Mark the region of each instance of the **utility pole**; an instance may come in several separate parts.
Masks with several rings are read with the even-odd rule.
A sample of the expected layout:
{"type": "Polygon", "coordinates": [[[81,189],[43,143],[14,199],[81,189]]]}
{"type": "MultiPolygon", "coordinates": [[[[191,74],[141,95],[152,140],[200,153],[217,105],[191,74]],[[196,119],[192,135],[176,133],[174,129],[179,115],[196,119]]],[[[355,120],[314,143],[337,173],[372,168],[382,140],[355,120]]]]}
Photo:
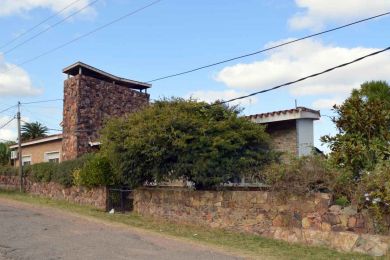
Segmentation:
{"type": "Polygon", "coordinates": [[[18,137],[18,156],[19,168],[20,186],[20,192],[23,192],[23,172],[22,155],[21,136],[21,117],[20,108],[21,104],[19,100],[18,105],[17,119],[18,137]]]}

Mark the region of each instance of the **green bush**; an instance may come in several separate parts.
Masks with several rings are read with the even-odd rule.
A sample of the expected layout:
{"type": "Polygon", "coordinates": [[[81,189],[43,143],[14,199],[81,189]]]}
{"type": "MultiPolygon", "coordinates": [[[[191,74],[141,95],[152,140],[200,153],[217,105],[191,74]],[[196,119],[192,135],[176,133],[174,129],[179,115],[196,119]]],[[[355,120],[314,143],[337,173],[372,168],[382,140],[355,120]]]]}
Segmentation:
{"type": "Polygon", "coordinates": [[[0,165],[0,175],[7,176],[14,176],[18,175],[18,169],[15,167],[8,165],[0,165]]]}
{"type": "Polygon", "coordinates": [[[26,176],[29,176],[32,181],[37,182],[48,182],[52,181],[53,176],[59,166],[59,165],[55,163],[46,162],[44,163],[40,163],[24,167],[24,171],[26,176]]]}
{"type": "MultiPolygon", "coordinates": [[[[24,165],[23,170],[24,176],[26,176],[30,179],[35,182],[53,182],[58,183],[66,187],[72,186],[73,182],[73,172],[78,169],[81,169],[86,161],[93,155],[87,154],[79,158],[72,160],[65,161],[60,163],[52,163],[48,162],[25,166],[24,165]]],[[[16,173],[18,168],[15,168],[16,173]]],[[[1,174],[1,167],[0,172],[1,174]]]]}
{"type": "Polygon", "coordinates": [[[388,232],[390,225],[389,221],[390,211],[390,161],[386,161],[378,164],[374,170],[370,172],[367,171],[362,174],[362,177],[357,188],[358,192],[356,197],[359,202],[360,206],[368,209],[375,218],[376,222],[376,226],[377,232],[388,232]]]}
{"type": "Polygon", "coordinates": [[[341,196],[337,198],[336,198],[334,202],[335,202],[335,204],[340,206],[345,207],[349,205],[350,203],[350,202],[346,196],[341,196]]]}
{"type": "Polygon", "coordinates": [[[260,179],[266,184],[269,185],[269,189],[285,195],[303,195],[315,192],[331,192],[337,173],[324,157],[316,155],[298,158],[293,157],[287,161],[280,163],[274,163],[267,167],[259,174],[260,179]]]}
{"type": "Polygon", "coordinates": [[[192,100],[172,99],[159,101],[139,112],[131,114],[123,118],[111,120],[102,132],[102,144],[101,151],[110,160],[115,176],[121,176],[121,184],[132,187],[142,186],[145,182],[157,182],[181,179],[193,182],[197,189],[210,189],[242,175],[258,171],[273,159],[274,155],[269,148],[269,136],[264,130],[264,126],[254,123],[240,115],[238,108],[215,104],[211,106],[205,103],[192,100]]]}
{"type": "Polygon", "coordinates": [[[105,157],[97,154],[92,157],[88,158],[83,167],[79,170],[73,171],[74,184],[81,186],[89,187],[102,186],[113,185],[115,182],[114,176],[113,176],[109,160],[105,157]]]}
{"type": "Polygon", "coordinates": [[[52,181],[56,182],[65,186],[68,187],[73,185],[73,172],[78,169],[81,169],[84,165],[86,161],[90,158],[94,156],[93,154],[86,154],[76,159],[65,161],[60,163],[57,168],[52,177],[52,181]]]}

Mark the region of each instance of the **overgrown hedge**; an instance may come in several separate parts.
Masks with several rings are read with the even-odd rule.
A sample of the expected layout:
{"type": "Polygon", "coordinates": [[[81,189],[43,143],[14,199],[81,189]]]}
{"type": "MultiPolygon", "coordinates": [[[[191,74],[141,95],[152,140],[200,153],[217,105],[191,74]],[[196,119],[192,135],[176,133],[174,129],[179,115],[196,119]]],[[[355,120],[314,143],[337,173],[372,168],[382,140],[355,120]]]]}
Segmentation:
{"type": "Polygon", "coordinates": [[[35,182],[55,182],[63,185],[68,187],[73,185],[73,174],[77,169],[81,169],[89,158],[94,155],[88,154],[90,155],[85,155],[77,159],[73,160],[66,161],[59,163],[49,163],[51,162],[40,163],[24,167],[24,175],[28,177],[35,182]]]}

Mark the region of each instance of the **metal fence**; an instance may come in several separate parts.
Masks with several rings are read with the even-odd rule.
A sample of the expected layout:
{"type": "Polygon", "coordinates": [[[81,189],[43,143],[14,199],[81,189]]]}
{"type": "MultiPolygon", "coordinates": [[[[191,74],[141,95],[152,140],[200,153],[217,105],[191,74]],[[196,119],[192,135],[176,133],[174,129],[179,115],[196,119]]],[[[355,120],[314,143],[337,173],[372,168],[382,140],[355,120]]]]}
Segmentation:
{"type": "Polygon", "coordinates": [[[107,206],[108,211],[112,210],[113,208],[115,211],[124,212],[128,212],[133,210],[133,191],[129,189],[121,188],[109,188],[108,191],[108,208],[107,206]]]}

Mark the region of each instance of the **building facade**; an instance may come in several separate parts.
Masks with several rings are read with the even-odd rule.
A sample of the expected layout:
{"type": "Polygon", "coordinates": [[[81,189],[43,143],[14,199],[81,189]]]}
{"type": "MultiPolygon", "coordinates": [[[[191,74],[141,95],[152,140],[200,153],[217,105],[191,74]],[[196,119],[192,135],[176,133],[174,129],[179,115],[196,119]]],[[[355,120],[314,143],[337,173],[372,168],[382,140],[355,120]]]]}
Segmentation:
{"type": "MultiPolygon", "coordinates": [[[[99,133],[107,119],[118,117],[138,111],[149,104],[149,95],[146,90],[152,86],[149,84],[118,77],[83,63],[78,62],[62,70],[68,77],[64,82],[63,121],[62,120],[63,133],[60,135],[50,136],[36,140],[27,141],[22,143],[22,156],[23,164],[32,164],[49,161],[61,161],[74,159],[86,153],[96,150],[99,145],[99,133]]],[[[10,146],[12,153],[12,160],[14,165],[18,166],[17,157],[18,145],[10,146]]]]}
{"type": "Polygon", "coordinates": [[[278,151],[295,156],[304,156],[309,155],[313,152],[314,146],[314,121],[320,119],[320,111],[314,110],[304,107],[297,107],[297,108],[252,115],[251,114],[248,118],[253,122],[266,125],[266,130],[270,135],[273,148],[278,151]]]}

